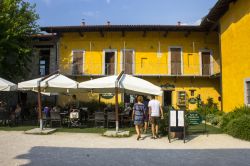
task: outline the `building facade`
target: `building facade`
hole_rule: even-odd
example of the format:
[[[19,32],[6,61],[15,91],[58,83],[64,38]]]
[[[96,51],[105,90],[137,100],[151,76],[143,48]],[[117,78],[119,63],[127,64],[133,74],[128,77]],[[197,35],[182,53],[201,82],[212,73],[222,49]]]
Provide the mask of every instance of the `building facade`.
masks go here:
[[[250,87],[249,59],[248,54],[249,35],[250,31],[248,27],[250,19],[249,13],[250,7],[250,2],[246,2],[242,0],[219,0],[199,26],[167,25],[112,25],[109,23],[106,25],[87,25],[75,26],[43,27],[42,30],[48,33],[56,33],[58,38],[57,43],[57,47],[58,67],[62,73],[71,77],[80,82],[94,78],[117,74],[123,71],[128,74],[140,77],[162,87],[163,91],[163,96],[158,98],[164,106],[171,105],[177,108],[195,109],[197,105],[197,99],[205,103],[209,97],[222,109],[227,112],[239,105],[250,103],[249,91]],[[90,98],[96,98],[96,96],[88,94],[77,94],[81,100],[86,100]],[[120,95],[120,101],[124,101],[129,100],[129,94]],[[60,97],[59,103],[67,100],[63,97]],[[104,101],[111,103],[112,99]]]

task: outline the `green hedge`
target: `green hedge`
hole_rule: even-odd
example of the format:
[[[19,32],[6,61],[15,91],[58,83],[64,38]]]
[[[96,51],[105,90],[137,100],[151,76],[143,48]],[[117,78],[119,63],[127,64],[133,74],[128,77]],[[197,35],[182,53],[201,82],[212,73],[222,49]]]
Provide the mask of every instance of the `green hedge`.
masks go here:
[[[223,131],[227,132],[227,126],[231,120],[233,120],[241,117],[242,116],[246,115],[250,115],[250,107],[244,106],[240,106],[242,107],[236,107],[233,111],[228,113],[223,116],[222,121],[220,126],[223,130]]]
[[[228,133],[228,134],[238,138],[250,141],[250,115],[243,115],[238,118],[230,120],[226,127],[225,128],[226,133]]]

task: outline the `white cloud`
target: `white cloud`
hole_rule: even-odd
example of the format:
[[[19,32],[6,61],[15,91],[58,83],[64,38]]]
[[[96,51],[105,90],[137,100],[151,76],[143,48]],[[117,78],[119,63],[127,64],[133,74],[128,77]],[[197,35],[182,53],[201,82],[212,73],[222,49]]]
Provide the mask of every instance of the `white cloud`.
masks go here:
[[[82,15],[86,17],[98,17],[99,15],[99,11],[84,11],[86,12],[82,12]]]

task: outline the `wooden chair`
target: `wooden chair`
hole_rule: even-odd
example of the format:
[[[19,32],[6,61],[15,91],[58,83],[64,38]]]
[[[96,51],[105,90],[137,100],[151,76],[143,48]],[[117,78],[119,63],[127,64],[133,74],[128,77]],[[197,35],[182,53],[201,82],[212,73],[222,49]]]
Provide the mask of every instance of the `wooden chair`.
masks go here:
[[[0,120],[4,126],[5,125],[7,124],[8,121],[9,123],[9,113],[6,111],[0,111]]]
[[[107,112],[107,129],[109,126],[110,121],[112,123],[116,123],[115,112]]]
[[[59,112],[50,112],[50,125],[52,128],[53,122],[59,122],[61,128],[61,117]]]
[[[105,126],[105,119],[104,112],[95,112],[94,118],[95,120],[95,125],[96,127],[98,123],[103,123],[103,126]]]

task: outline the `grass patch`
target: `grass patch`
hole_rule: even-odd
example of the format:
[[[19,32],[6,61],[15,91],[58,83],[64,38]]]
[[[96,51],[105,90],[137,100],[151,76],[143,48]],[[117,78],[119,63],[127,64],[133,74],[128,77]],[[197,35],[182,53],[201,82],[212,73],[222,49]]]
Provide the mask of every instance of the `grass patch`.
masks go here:
[[[98,128],[92,127],[94,128],[58,128],[57,132],[62,132],[77,133],[102,133],[106,131],[108,129],[104,128]]]
[[[190,126],[188,128],[188,134],[192,135],[193,134],[199,134],[203,133],[205,128],[205,124],[198,124],[200,125],[196,125]],[[210,125],[207,125],[206,127],[208,134],[221,134],[223,133],[221,129]]]
[[[0,126],[0,131],[24,131],[29,130],[35,128],[39,127],[37,126],[17,126],[13,127],[5,126]]]
[[[77,133],[95,133],[102,134],[108,130],[115,130],[115,128],[100,128],[92,127],[90,128],[58,128],[57,132],[62,132]],[[123,131],[122,130],[130,131],[131,134],[130,135],[136,134],[135,133],[135,129],[131,127],[132,128],[120,128],[119,130]]]

